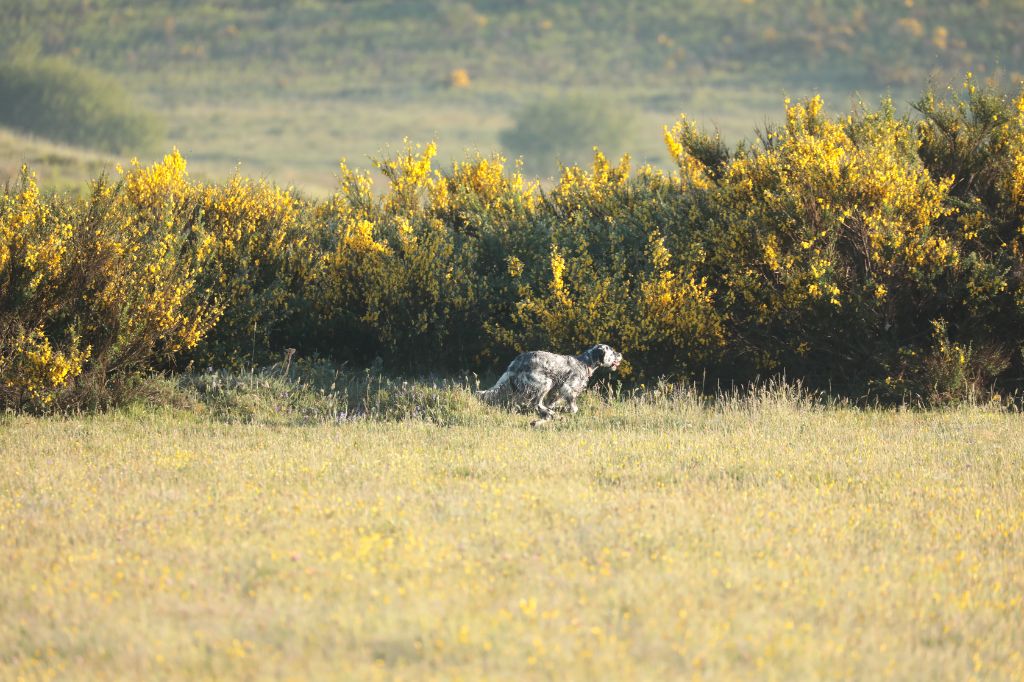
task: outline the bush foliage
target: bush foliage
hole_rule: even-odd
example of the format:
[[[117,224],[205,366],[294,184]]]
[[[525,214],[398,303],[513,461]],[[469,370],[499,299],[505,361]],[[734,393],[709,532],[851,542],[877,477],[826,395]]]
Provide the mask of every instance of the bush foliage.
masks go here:
[[[499,136],[502,146],[510,155],[523,158],[533,174],[545,176],[556,175],[561,165],[577,164],[588,159],[595,145],[615,151],[621,151],[628,137],[631,116],[624,104],[609,102],[599,98],[576,95],[537,101],[517,113],[514,126],[503,131]]]
[[[379,191],[368,174],[342,167],[337,193],[322,202],[237,176],[222,185],[192,182],[177,152],[147,169],[134,165],[113,182],[98,180],[89,198],[43,197],[28,173],[0,198],[0,400],[7,406],[51,407],[95,398],[137,372],[196,362],[219,367],[269,361],[286,347],[358,366],[376,362],[401,372],[499,371],[514,352],[540,347],[571,353],[599,341],[617,345],[628,359],[621,372],[628,381],[704,376],[709,386],[781,375],[852,397],[939,402],[967,398],[994,386],[1015,391],[1024,371],[1024,92],[1015,97],[968,81],[962,91],[924,95],[914,116],[899,116],[890,103],[829,118],[819,97],[786,105],[786,122],[731,150],[684,118],[665,131],[666,144],[679,169],[670,173],[611,162],[598,151],[590,168],[566,166],[555,186],[544,192],[499,157],[471,157],[442,172],[433,167],[434,146],[413,147],[377,165],[390,186]]]
[[[149,148],[158,136],[158,125],[153,117],[131,106],[125,93],[113,79],[62,59],[51,58],[37,61],[15,60],[0,64],[0,124],[51,139],[89,148],[113,152]]]

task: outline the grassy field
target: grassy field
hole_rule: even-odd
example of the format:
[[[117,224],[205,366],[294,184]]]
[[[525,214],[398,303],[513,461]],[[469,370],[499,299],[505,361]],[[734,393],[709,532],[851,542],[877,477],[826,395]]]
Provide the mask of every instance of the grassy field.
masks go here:
[[[0,424],[0,677],[173,678],[497,678],[1020,679],[1024,672],[1024,424],[1019,415],[978,407],[931,413],[822,408],[781,393],[704,404],[686,396],[651,401],[587,399],[579,416],[537,431],[522,417],[495,412],[468,402],[458,426],[364,420],[306,426],[229,423],[194,410],[136,409],[90,417],[51,418],[5,417]]]

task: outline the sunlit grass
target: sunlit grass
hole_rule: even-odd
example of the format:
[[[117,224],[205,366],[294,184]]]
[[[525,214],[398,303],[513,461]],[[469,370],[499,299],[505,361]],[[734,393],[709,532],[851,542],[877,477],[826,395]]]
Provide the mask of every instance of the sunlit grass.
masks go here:
[[[463,425],[445,428],[421,422],[358,421],[301,427],[231,424],[180,411],[144,410],[64,419],[6,418],[0,431],[0,677],[151,678],[155,677],[440,678],[795,678],[1012,679],[1024,675],[1024,452],[1024,425],[1018,415],[978,408],[929,413],[816,408],[791,396],[769,395],[706,406],[692,398],[603,402],[590,395],[578,417],[530,430],[526,418],[468,404]]]

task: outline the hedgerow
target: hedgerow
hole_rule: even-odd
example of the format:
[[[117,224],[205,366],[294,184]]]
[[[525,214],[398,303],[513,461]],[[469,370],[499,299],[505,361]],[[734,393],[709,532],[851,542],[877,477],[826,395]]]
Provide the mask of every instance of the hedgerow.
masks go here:
[[[147,169],[135,164],[114,181],[98,180],[88,198],[43,196],[28,172],[0,198],[0,402],[7,407],[45,409],[116,397],[118,388],[137,373],[199,363],[217,368],[267,362],[288,347],[355,366],[381,363],[397,372],[498,371],[514,352],[537,347],[572,353],[600,340],[618,346],[628,358],[621,371],[627,382],[702,377],[709,386],[781,375],[846,396],[936,403],[1020,388],[1024,369],[1024,92],[1015,96],[967,80],[962,91],[924,95],[914,116],[898,115],[890,102],[829,118],[819,97],[786,105],[785,122],[732,149],[683,118],[664,135],[677,170],[632,169],[628,156],[614,164],[597,151],[591,167],[565,166],[555,186],[543,190],[500,157],[474,156],[443,171],[433,168],[434,146],[411,147],[377,165],[389,186],[376,188],[370,174],[342,167],[336,194],[321,201],[238,176],[220,185],[192,181],[177,151]]]

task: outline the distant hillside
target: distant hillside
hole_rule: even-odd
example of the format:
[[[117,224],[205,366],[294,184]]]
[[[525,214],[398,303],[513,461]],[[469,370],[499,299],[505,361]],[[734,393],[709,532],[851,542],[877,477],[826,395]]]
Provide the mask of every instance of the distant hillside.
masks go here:
[[[426,87],[443,81],[451,68],[468,68],[474,80],[572,85],[600,84],[659,85],[703,77],[712,72],[788,82],[815,81],[874,87],[919,83],[937,70],[948,72],[1006,70],[1016,77],[1024,72],[1024,13],[1018,0],[959,0],[941,3],[918,0],[696,0],[686,3],[675,0],[364,0],[309,0],[286,2],[231,0],[185,0],[139,3],[128,0],[3,0],[2,43],[28,44],[44,53],[75,56],[112,71],[175,72],[186,78],[212,62],[244,76],[224,86],[280,85],[267,75],[297,75],[314,69],[350,88]]]
[[[0,57],[62,56],[115,76],[138,102],[166,118],[165,150],[176,144],[199,170],[219,176],[237,167],[320,193],[333,187],[337,159],[347,157],[357,165],[407,136],[418,141],[439,140],[442,159],[461,156],[465,148],[499,149],[499,135],[515,123],[516,114],[538,101],[566,93],[594,95],[627,110],[633,127],[625,146],[642,161],[667,162],[659,130],[682,110],[734,140],[780,114],[783,97],[821,92],[836,110],[846,110],[851,92],[872,100],[889,91],[901,105],[918,95],[929,79],[959,83],[966,71],[1011,82],[1024,79],[1024,15],[1019,0],[956,0],[944,3],[915,0],[479,0],[169,0],[141,3],[128,0],[0,0]]]

